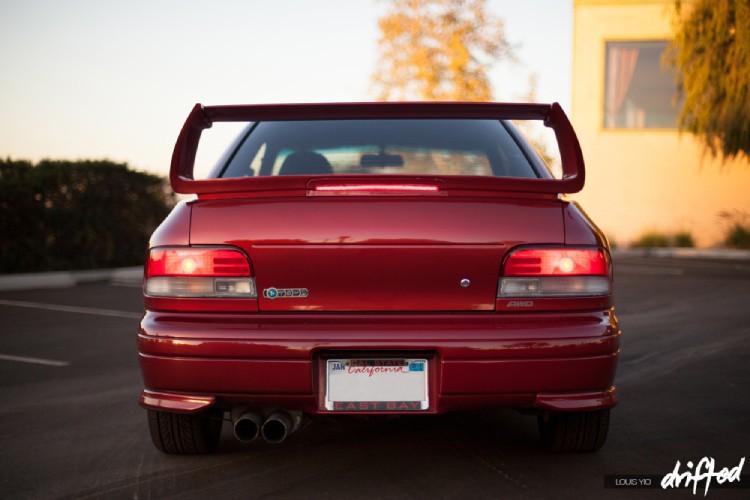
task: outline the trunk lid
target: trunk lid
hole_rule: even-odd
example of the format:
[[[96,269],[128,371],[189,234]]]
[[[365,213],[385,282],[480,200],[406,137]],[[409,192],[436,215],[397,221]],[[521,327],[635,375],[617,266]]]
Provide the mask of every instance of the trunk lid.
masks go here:
[[[491,311],[495,309],[497,284],[502,261],[509,248],[524,243],[562,244],[564,237],[561,203],[556,197],[510,198],[346,197],[291,197],[268,199],[258,198],[199,200],[192,203],[191,245],[229,244],[242,248],[251,260],[259,294],[259,309],[264,311]]]

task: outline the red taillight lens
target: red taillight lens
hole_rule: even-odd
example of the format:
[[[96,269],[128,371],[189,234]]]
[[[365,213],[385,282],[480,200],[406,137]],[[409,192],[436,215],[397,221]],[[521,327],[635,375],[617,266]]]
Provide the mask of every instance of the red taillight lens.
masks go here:
[[[604,296],[612,293],[611,267],[608,255],[603,248],[522,248],[512,252],[506,259],[499,282],[497,294],[497,298],[536,297],[571,297]]]
[[[147,276],[247,276],[251,275],[249,262],[240,251],[231,249],[173,249],[155,249],[150,252],[147,270]]]
[[[151,250],[147,263],[144,290],[146,295],[156,297],[250,298],[258,297],[252,276],[250,262],[240,250],[225,248],[157,248]]]
[[[441,191],[440,186],[435,183],[383,182],[320,181],[308,187],[308,196],[364,195],[444,195],[446,191]]]
[[[514,252],[506,259],[503,276],[609,276],[609,266],[607,257],[603,249],[549,249],[535,248],[533,249],[523,249]]]
[[[422,184],[378,184],[374,183],[358,184],[348,183],[346,184],[324,184],[318,185],[314,188],[316,192],[366,192],[383,193],[394,192],[398,193],[411,192],[436,192],[440,189],[436,185]]]

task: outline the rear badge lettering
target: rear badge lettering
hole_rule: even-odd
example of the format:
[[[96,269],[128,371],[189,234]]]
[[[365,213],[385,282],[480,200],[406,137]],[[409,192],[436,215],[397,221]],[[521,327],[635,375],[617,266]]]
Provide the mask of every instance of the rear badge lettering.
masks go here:
[[[508,302],[506,307],[508,308],[515,307],[533,307],[534,303],[533,301],[527,300],[529,301],[517,300],[513,300],[509,302]]]
[[[309,294],[308,289],[304,288],[291,288],[279,289],[271,287],[263,290],[263,297],[268,299],[287,298],[306,298]]]

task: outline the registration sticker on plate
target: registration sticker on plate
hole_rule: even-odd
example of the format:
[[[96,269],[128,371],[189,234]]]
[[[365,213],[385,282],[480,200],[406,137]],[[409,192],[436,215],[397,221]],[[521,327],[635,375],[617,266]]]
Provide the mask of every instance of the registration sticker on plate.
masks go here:
[[[429,408],[428,385],[428,359],[390,359],[337,359],[327,360],[326,369],[326,394],[325,405],[327,410],[336,411],[371,412],[376,411],[421,411]]]

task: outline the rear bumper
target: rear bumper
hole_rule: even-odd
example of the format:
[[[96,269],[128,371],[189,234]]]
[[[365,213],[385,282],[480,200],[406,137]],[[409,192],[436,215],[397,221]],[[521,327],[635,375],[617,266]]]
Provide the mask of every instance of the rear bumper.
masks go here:
[[[336,413],[324,410],[326,357],[426,357],[429,361],[430,414],[455,410],[505,407],[554,411],[578,411],[610,408],[618,402],[613,384],[619,351],[620,333],[615,315],[609,310],[591,312],[494,314],[229,314],[146,312],[141,324],[138,340],[139,359],[145,387],[140,403],[146,407],[171,411],[196,411],[209,406],[228,408],[238,405],[274,406],[311,413]]]

